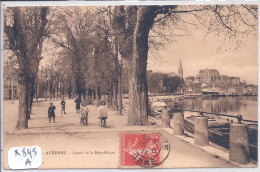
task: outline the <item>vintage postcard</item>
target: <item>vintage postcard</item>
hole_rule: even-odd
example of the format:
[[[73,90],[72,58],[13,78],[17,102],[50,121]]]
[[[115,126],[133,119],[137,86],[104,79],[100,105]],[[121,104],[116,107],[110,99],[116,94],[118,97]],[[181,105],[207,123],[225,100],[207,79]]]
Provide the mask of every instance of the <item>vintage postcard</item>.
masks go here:
[[[81,5],[49,5],[17,5],[6,2],[2,4],[3,15],[2,26],[3,33],[2,42],[4,49],[1,64],[3,68],[2,92],[3,158],[4,169],[68,169],[107,168],[135,169],[160,168],[243,168],[248,167],[255,169],[258,164],[258,4],[252,1],[244,4],[218,3],[209,4],[187,3],[182,4],[172,2],[164,3],[124,3],[117,5],[107,3],[95,5],[94,3]]]

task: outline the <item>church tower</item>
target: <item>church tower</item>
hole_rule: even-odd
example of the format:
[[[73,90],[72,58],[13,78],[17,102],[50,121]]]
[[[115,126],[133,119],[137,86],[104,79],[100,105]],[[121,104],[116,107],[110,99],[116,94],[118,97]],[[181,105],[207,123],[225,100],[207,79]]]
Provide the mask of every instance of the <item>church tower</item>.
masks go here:
[[[183,78],[183,73],[182,62],[180,58],[178,73],[179,77]]]

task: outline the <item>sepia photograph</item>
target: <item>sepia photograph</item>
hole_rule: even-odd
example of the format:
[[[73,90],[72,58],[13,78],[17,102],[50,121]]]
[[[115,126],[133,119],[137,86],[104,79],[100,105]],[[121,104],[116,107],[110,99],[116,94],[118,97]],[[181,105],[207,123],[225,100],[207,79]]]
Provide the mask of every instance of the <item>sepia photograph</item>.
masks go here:
[[[119,169],[176,168],[250,168],[254,169],[258,167],[258,5],[250,3],[236,4],[223,4],[163,5],[159,4],[143,5],[133,5],[35,6],[11,6],[3,5],[3,56],[1,63],[3,69],[2,78],[2,91],[3,159],[4,169],[99,169],[110,168]]]

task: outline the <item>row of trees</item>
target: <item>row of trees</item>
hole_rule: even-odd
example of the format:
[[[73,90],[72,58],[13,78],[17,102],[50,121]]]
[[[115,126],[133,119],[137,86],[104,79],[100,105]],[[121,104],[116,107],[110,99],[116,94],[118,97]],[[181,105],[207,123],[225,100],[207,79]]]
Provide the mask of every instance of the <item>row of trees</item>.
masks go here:
[[[256,30],[257,22],[257,7],[254,5],[230,5],[182,6],[172,5],[174,6],[125,6],[103,7],[68,7],[53,8],[47,7],[14,7],[5,9],[5,34],[10,50],[12,50],[18,60],[19,66],[20,104],[19,102],[19,118],[16,128],[27,128],[34,92],[35,84],[39,84],[36,80],[42,55],[43,46],[50,46],[43,43],[47,40],[52,42],[56,47],[55,52],[59,53],[62,57],[60,62],[64,68],[64,72],[55,73],[55,69],[50,65],[46,76],[50,86],[46,86],[53,95],[63,91],[64,85],[71,87],[68,83],[64,84],[65,82],[64,78],[71,82],[71,86],[75,89],[75,93],[79,98],[88,99],[89,92],[92,90],[99,99],[102,94],[109,94],[112,107],[120,110],[122,106],[122,74],[124,70],[127,72],[128,90],[129,94],[128,125],[146,125],[148,121],[148,91],[146,75],[149,45],[157,45],[162,41],[156,36],[162,37],[166,35],[169,29],[164,33],[163,28],[182,29],[190,25],[202,26],[207,28],[207,33],[226,33],[228,39],[237,38],[237,34],[249,34]]]
[[[150,94],[154,93],[158,94],[159,93],[173,93],[177,91],[179,89],[177,88],[182,88],[184,85],[185,84],[183,78],[182,78],[176,74],[175,76],[171,76],[171,75],[159,72],[157,72],[147,71],[147,77],[148,91]]]
[[[70,58],[63,54],[65,56],[59,56],[56,58],[51,58],[45,66],[41,66],[38,73],[36,80],[35,89],[35,97],[37,101],[38,97],[45,98],[45,100],[50,99],[57,99],[65,96],[69,98],[75,98],[76,96],[77,88],[75,83],[74,76],[71,70]],[[83,99],[90,101],[93,101],[93,99],[100,99],[104,95],[110,95],[111,87],[109,84],[110,77],[114,75],[111,73],[106,73],[103,70],[102,73],[98,73],[91,65],[88,65],[88,70],[82,72],[86,75],[84,80],[81,81],[85,86],[86,91],[81,94]],[[125,95],[127,92],[127,83],[125,81],[120,83],[123,86],[118,86],[118,91],[120,87],[122,91]],[[96,79],[92,77],[98,74],[103,74],[102,78],[98,78]],[[94,63],[94,56],[88,60],[88,64],[90,64],[92,59]],[[126,71],[123,71],[122,75],[126,78],[127,74]],[[95,82],[100,81],[96,88]]]
[[[41,67],[36,78],[35,88],[35,97],[37,101],[39,97],[45,98],[46,101],[49,97],[50,100],[57,98],[61,98],[68,94],[71,98],[71,92],[72,88],[71,79],[71,73],[69,72],[65,72],[67,67],[63,62],[64,58],[60,57],[62,58],[56,59],[51,59],[49,60],[49,64],[45,66],[41,66]]]

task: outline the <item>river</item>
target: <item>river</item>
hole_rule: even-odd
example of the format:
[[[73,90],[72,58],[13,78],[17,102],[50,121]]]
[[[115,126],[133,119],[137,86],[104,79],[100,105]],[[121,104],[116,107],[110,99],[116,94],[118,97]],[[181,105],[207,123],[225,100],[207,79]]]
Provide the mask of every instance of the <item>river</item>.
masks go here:
[[[236,115],[240,113],[243,117],[243,119],[252,120],[258,121],[258,107],[257,96],[239,96],[235,97],[198,97],[191,99],[185,99],[181,101],[182,106],[183,104],[183,109],[196,110],[202,110],[205,112],[209,112],[226,114],[231,115]]]

